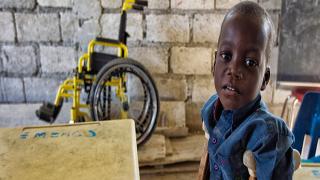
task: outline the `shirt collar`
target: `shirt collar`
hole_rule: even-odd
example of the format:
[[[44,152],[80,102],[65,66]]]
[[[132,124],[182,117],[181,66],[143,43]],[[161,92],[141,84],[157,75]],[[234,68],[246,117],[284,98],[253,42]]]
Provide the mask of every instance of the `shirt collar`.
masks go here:
[[[234,129],[239,126],[244,119],[255,111],[260,107],[261,100],[261,96],[259,93],[258,96],[252,101],[240,108],[235,110],[231,111],[233,115],[232,122],[232,128]],[[214,115],[213,119],[214,121],[218,121],[223,110],[224,110],[222,105],[220,99],[218,98],[214,106]]]

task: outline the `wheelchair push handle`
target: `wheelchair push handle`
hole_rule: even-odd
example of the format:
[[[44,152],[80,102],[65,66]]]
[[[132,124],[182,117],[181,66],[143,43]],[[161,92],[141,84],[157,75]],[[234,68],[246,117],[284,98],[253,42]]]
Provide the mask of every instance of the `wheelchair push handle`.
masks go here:
[[[132,6],[132,10],[133,9],[141,11],[145,8],[144,7],[139,5],[133,4]]]
[[[96,37],[96,39],[94,40],[101,42],[107,43],[120,44],[121,42],[117,40],[106,38],[100,37]]]
[[[148,1],[142,0],[136,0],[135,3],[137,5],[144,6],[148,6]]]
[[[136,0],[134,4],[132,6],[133,9],[141,11],[143,10],[145,6],[148,6],[148,1],[142,0]]]

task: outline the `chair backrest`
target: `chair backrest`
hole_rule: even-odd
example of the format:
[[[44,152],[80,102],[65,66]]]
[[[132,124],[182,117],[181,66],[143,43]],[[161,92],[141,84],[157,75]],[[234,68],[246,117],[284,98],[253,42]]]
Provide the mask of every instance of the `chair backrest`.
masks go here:
[[[295,135],[295,141],[293,145],[293,148],[298,150],[301,154],[302,151],[304,140],[305,135],[309,135],[311,137],[311,141],[310,148],[308,154],[308,159],[314,156],[317,148],[318,139],[320,136],[320,92],[307,92],[304,96],[298,114],[297,118],[295,122],[293,130],[293,134]]]
[[[97,52],[93,52],[90,54],[91,58],[91,71],[88,73],[93,74],[97,74],[104,66],[105,65],[109,62],[119,57],[115,55],[103,53]]]

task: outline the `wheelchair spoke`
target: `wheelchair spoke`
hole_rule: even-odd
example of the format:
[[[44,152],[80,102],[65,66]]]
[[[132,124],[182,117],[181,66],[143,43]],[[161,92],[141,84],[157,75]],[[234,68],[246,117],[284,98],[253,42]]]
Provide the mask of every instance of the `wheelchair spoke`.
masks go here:
[[[137,121],[135,121],[136,128],[136,132],[138,132],[142,134],[144,133],[144,131],[143,124],[142,124]]]

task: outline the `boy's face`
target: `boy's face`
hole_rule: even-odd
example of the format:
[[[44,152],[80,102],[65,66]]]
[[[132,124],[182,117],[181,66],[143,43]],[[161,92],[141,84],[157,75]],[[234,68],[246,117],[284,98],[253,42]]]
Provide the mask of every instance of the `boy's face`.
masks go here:
[[[263,90],[267,84],[269,79],[267,74],[265,81],[263,80],[266,72],[266,57],[265,55],[268,38],[267,37],[267,32],[264,28],[263,24],[259,19],[236,14],[226,19],[222,27],[218,45],[218,49],[216,53],[216,60],[214,66],[214,74],[215,86],[221,102],[225,110],[232,110],[240,108],[256,98],[260,90]]]

